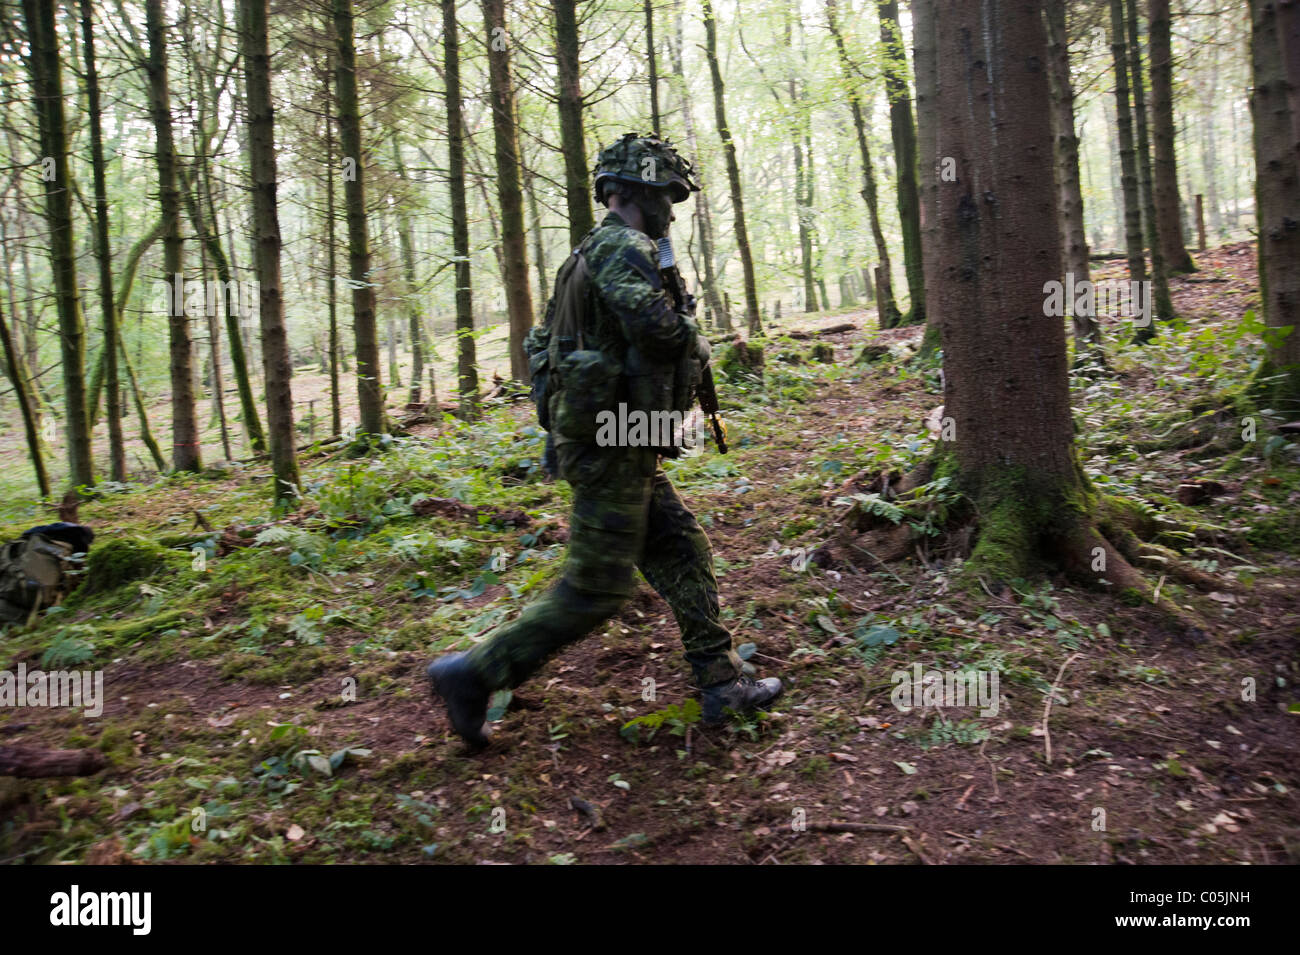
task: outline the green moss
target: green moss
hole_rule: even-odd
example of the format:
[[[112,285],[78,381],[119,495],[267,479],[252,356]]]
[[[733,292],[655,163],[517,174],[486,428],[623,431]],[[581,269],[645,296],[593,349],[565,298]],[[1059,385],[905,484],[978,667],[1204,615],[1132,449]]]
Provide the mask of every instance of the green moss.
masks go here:
[[[92,547],[88,555],[84,582],[75,595],[79,598],[114,590],[128,583],[145,579],[167,569],[177,570],[188,565],[190,558],[186,555],[166,548],[152,541],[134,537],[120,537]]]

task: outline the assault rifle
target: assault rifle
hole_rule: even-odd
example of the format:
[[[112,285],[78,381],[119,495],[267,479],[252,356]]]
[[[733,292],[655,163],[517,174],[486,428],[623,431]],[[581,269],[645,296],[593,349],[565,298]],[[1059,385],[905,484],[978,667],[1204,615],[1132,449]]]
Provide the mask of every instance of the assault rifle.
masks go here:
[[[666,237],[658,239],[659,261],[661,278],[673,301],[674,310],[693,317],[696,309],[695,297],[687,293],[676,263],[670,238]],[[695,392],[703,413],[708,416],[719,453],[727,454],[726,428],[720,416],[720,409],[711,367],[706,362],[702,367],[701,380]]]

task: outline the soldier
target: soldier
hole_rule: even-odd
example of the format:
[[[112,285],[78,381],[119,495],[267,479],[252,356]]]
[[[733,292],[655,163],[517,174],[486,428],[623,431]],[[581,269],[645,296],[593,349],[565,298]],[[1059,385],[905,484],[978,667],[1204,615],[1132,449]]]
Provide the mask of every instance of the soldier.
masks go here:
[[[672,608],[700,694],[704,722],[721,723],[726,710],[747,711],[771,702],[783,691],[778,678],[756,680],[744,675],[729,631],[721,624],[710,542],[659,466],[660,456],[675,456],[681,448],[601,446],[587,428],[595,408],[625,401],[645,411],[688,411],[710,346],[686,311],[675,311],[656,261],[656,239],[667,236],[674,206],[698,190],[690,164],[663,139],[629,133],[600,153],[595,170],[594,197],[610,211],[561,268],[544,325],[529,334],[540,418],[554,438],[559,474],[573,489],[568,548],[561,581],[513,621],[467,653],[451,653],[431,663],[427,671],[433,693],[446,704],[453,729],[475,750],[487,745],[486,711],[492,691],[519,686],[555,652],[580,639],[616,613],[634,591],[637,568]],[[566,310],[573,312],[568,335],[561,331]]]

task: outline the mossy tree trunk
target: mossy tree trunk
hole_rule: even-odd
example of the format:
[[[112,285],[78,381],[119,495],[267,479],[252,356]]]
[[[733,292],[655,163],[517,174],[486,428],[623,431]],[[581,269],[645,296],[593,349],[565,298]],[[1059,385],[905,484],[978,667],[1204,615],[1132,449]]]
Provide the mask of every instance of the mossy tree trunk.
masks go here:
[[[1043,316],[1044,284],[1059,278],[1061,244],[1052,171],[1050,97],[1044,64],[1048,53],[1041,4],[1033,0],[1007,0],[987,23],[978,4],[958,4],[937,19],[938,81],[937,150],[956,162],[953,182],[941,177],[937,186],[939,290],[938,299],[945,360],[945,412],[956,431],[941,464],[975,504],[978,537],[966,567],[969,574],[1002,582],[1032,575],[1047,563],[1063,567],[1075,577],[1148,596],[1151,589],[1116,548],[1098,532],[1095,516],[1099,504],[1080,467],[1073,437],[1064,323]]]
[[[1142,236],[1142,216],[1138,182],[1138,169],[1128,77],[1129,70],[1123,0],[1110,0],[1110,31],[1114,73],[1114,84],[1116,107],[1116,127],[1121,174],[1120,179],[1123,202],[1123,226],[1129,276],[1130,281],[1143,282],[1147,280],[1146,264]]]
[[[68,135],[65,121],[60,46],[56,17],[57,5],[43,0],[23,0],[23,11],[30,53],[28,59],[43,164],[48,164],[48,174],[41,175],[45,198],[45,218],[49,232],[50,264],[58,315],[65,403],[65,421],[70,483],[74,486],[95,484],[92,442],[85,371],[85,334],[77,273],[73,223],[73,190],[70,176]]]
[[[927,300],[925,333],[922,340],[921,353],[928,356],[940,346],[940,336],[934,308],[934,283],[938,281],[935,248],[937,241],[938,220],[934,205],[941,158],[937,152],[936,107],[937,85],[936,15],[935,0],[911,0],[914,45],[913,64],[915,75],[919,186],[919,213],[924,281]]]

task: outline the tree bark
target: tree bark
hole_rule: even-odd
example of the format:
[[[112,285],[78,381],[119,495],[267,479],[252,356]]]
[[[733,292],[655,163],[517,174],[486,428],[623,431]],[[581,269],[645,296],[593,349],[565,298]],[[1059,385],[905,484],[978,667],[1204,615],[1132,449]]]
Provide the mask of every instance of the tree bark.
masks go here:
[[[1158,235],[1163,259],[1168,273],[1175,274],[1194,272],[1196,267],[1185,246],[1181,217],[1181,202],[1177,178],[1178,172],[1175,144],[1175,128],[1173,104],[1171,30],[1170,21],[1170,0],[1149,0],[1148,12],[1149,50],[1149,67],[1151,75],[1153,138],[1154,142],[1154,194]]]
[[[1256,205],[1259,232],[1258,249],[1261,300],[1265,323],[1266,359],[1254,378],[1262,398],[1291,418],[1300,410],[1300,228],[1300,164],[1297,160],[1288,85],[1280,38],[1281,26],[1277,4],[1271,0],[1251,0],[1252,30],[1251,40],[1252,92],[1250,103],[1254,124],[1254,145],[1256,172]]]
[[[457,356],[459,415],[464,420],[475,420],[479,413],[479,388],[476,357],[465,175],[465,139],[460,78],[459,47],[455,0],[441,0],[444,26],[444,64],[448,150],[448,184],[451,200],[453,251],[455,256]],[[556,8],[566,4],[557,1]]]
[[[1079,142],[1074,125],[1074,95],[1070,78],[1069,43],[1064,3],[1045,3],[1048,46],[1048,76],[1052,107],[1053,135],[1059,218],[1062,235],[1062,273],[1072,274],[1075,283],[1091,282],[1088,247],[1084,226],[1084,211],[1079,169]],[[1066,303],[1072,317],[1077,346],[1076,359],[1083,358],[1089,351],[1094,359],[1100,356],[1100,348],[1085,348],[1085,342],[1097,346],[1101,341],[1101,330],[1095,316],[1074,314],[1073,303]]]
[[[911,102],[907,81],[908,71],[897,0],[877,0],[882,46],[886,60],[884,72],[886,91],[890,108],[890,125],[896,161],[896,187],[906,275],[910,301],[909,313],[901,318],[900,324],[925,324],[925,283],[923,259],[923,238],[921,232],[917,161],[917,132],[913,122]]]
[[[164,270],[171,293],[168,302],[173,451],[173,468],[179,471],[198,471],[202,469],[200,439],[197,422],[193,368],[193,348],[186,309],[183,269],[183,241],[180,229],[181,196],[177,186],[176,161],[169,85],[163,0],[145,0],[149,51],[147,64],[152,112],[157,144],[156,161],[159,180],[160,209],[164,224]]]
[[[353,0],[332,0],[338,59],[337,64],[338,116],[342,160],[345,166],[344,185],[349,244],[349,276],[351,281],[360,424],[360,432],[382,435],[386,430],[383,386],[377,335],[375,290],[372,281],[365,189],[366,155],[363,150],[357,87]]]
[[[889,253],[879,219],[877,189],[858,86],[853,74],[853,67],[837,19],[837,0],[826,0],[827,22],[835,42],[847,93],[862,162],[863,178],[862,195],[867,207],[880,270],[877,286],[879,321],[881,328],[893,328],[901,324],[902,316],[897,306],[892,289],[892,269]]]
[[[595,224],[593,215],[583,120],[584,99],[580,81],[580,43],[576,13],[576,0],[552,0],[556,34],[555,43],[557,66],[558,105],[571,246],[577,247]]]
[[[0,776],[9,776],[21,778],[43,778],[63,776],[85,776],[94,774],[104,768],[107,760],[101,752],[91,749],[63,750],[51,750],[19,745],[0,745]]]
[[[41,496],[47,497],[52,493],[41,445],[37,415],[29,374],[22,356],[17,347],[3,313],[0,313],[0,342],[7,371],[12,382],[22,421],[33,468]]]
[[[710,0],[702,0],[702,14],[706,35],[705,51],[711,75],[716,123],[723,146],[733,207],[734,229],[742,267],[748,332],[751,336],[762,335],[762,329],[753,260],[747,231],[741,182],[735,147],[727,120],[725,109],[725,91],[717,55],[716,21]]]
[[[277,209],[277,165],[267,29],[269,0],[239,0],[240,52],[244,67],[247,102],[250,176],[252,184],[255,271],[259,285],[259,306],[265,391],[271,455],[275,484],[272,497],[278,510],[291,510],[299,503],[301,483],[295,449],[291,361],[285,324],[280,259],[282,242]]]
[[[916,104],[919,180],[919,213],[925,289],[927,298],[926,315],[926,330],[922,340],[921,354],[929,355],[939,347],[939,327],[935,316],[933,288],[938,276],[935,250],[939,226],[935,204],[940,158],[937,152],[936,106],[938,71],[936,43],[935,0],[911,0],[914,45],[913,64],[916,75]]]
[[[1147,280],[1146,264],[1142,235],[1142,215],[1138,184],[1138,164],[1133,129],[1133,123],[1128,78],[1128,65],[1126,33],[1124,17],[1124,0],[1110,0],[1111,40],[1115,79],[1116,125],[1118,138],[1124,213],[1124,234],[1130,282],[1143,282]]]
[[[1127,0],[1127,32],[1129,61],[1134,101],[1134,112],[1137,137],[1139,183],[1142,206],[1142,217],[1146,242],[1149,251],[1155,319],[1136,329],[1135,339],[1138,343],[1149,341],[1156,333],[1157,323],[1173,320],[1174,313],[1168,287],[1166,267],[1158,232],[1149,128],[1137,11],[1138,0]]]
[[[51,271],[58,312],[65,405],[66,442],[68,447],[69,479],[73,487],[95,485],[92,442],[85,378],[85,334],[79,291],[73,230],[72,185],[70,174],[55,4],[36,0],[23,0],[23,12],[30,50],[29,65],[43,161],[49,172],[42,175],[45,199],[45,216],[49,234]]]
[[[324,133],[326,152],[325,178],[326,182],[326,226],[327,297],[329,348],[329,366],[331,413],[331,434],[338,435],[342,433],[341,393],[340,384],[341,352],[338,322],[337,291],[338,277],[337,270],[335,164],[335,134],[332,115],[334,92],[329,80],[332,72],[327,65],[323,75]]]
[[[484,15],[490,34],[488,45],[489,79],[493,122],[497,192],[501,216],[502,268],[510,330],[510,356],[512,377],[518,382],[526,384],[530,381],[530,372],[523,342],[533,324],[533,306],[529,282],[527,245],[520,174],[520,159],[515,96],[510,71],[510,52],[505,20],[505,0],[483,0]],[[652,82],[652,92],[657,117],[657,93]],[[647,0],[647,16],[652,16]]]

